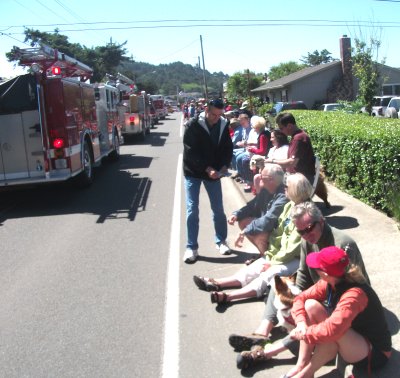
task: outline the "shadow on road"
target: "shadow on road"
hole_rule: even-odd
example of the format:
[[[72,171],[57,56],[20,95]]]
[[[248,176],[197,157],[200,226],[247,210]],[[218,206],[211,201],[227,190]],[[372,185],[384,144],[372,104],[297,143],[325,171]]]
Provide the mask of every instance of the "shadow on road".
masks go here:
[[[94,214],[98,216],[95,223],[103,223],[110,220],[127,219],[134,221],[137,213],[146,210],[146,205],[152,182],[149,177],[142,177],[127,170],[148,168],[153,158],[133,155],[122,155],[117,163],[106,163],[95,169],[95,180],[90,187],[82,190],[76,189],[71,182],[26,188],[22,188],[1,193],[0,210],[0,225],[9,219],[70,214]]]

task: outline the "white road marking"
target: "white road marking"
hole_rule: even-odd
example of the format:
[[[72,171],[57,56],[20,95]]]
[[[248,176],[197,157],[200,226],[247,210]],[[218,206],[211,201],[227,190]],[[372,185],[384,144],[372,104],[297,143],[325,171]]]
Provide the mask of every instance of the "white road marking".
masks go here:
[[[162,378],[179,378],[179,273],[180,245],[181,203],[182,179],[182,161],[183,157],[181,153],[178,157],[177,172],[175,186],[175,192],[173,210],[169,252],[167,273],[166,296],[164,331],[163,358],[162,361]]]

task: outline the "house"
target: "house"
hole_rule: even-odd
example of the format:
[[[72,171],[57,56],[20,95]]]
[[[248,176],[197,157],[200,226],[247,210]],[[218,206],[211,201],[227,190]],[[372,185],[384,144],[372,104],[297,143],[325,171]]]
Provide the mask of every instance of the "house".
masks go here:
[[[317,107],[319,104],[335,102],[338,100],[346,100],[350,101],[354,100],[357,94],[358,86],[358,81],[352,74],[351,49],[351,39],[344,35],[340,40],[340,50],[341,60],[306,68],[276,80],[267,83],[250,91],[255,95],[259,97],[264,101],[268,100],[273,102],[284,101],[302,101],[311,109]],[[400,95],[400,69],[390,67],[385,65],[379,64],[378,69],[380,73],[379,93],[376,95],[391,94]]]

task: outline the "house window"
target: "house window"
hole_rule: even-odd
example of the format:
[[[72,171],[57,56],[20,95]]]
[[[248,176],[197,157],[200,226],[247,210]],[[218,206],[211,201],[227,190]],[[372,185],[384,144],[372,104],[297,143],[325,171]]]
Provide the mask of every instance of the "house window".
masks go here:
[[[396,84],[386,84],[382,85],[382,94],[385,95],[400,95],[400,84]]]
[[[287,90],[285,89],[281,91],[281,101],[285,102],[289,101],[286,99],[288,98],[287,94]]]

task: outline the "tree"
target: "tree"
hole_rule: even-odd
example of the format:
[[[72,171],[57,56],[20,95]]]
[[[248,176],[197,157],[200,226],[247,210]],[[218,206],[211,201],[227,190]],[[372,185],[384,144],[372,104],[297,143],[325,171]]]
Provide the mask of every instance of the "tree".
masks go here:
[[[320,52],[317,51],[319,50],[315,50],[312,54],[308,52],[306,58],[305,56],[301,57],[304,58],[299,60],[304,63],[308,66],[316,66],[321,64],[328,63],[335,60],[331,57],[331,53],[327,50],[325,49]]]
[[[378,63],[373,60],[373,54],[376,50],[376,55],[381,43],[376,39],[371,38],[370,45],[368,48],[367,44],[359,39],[355,39],[355,47],[353,51],[352,61],[353,65],[353,74],[359,81],[359,88],[357,98],[361,100],[363,104],[365,104],[366,111],[370,114],[372,109],[373,98],[376,93],[378,86],[379,73],[378,68]]]
[[[294,61],[290,61],[288,62],[282,63],[276,66],[272,66],[268,74],[268,78],[272,81],[276,80],[282,77],[286,76],[290,74],[298,71],[306,67],[307,66],[303,64],[299,64]]]
[[[232,75],[228,80],[227,85],[227,96],[230,101],[235,101],[239,99],[243,99],[249,97],[251,90],[260,86],[262,82],[263,78],[261,74],[256,74],[247,70],[246,72],[237,72]]]
[[[124,55],[128,51],[123,47],[127,42],[121,44],[109,43],[105,46],[98,46],[94,48],[90,48],[77,44],[70,43],[67,36],[59,34],[58,29],[55,29],[54,33],[41,32],[37,30],[27,28],[24,32],[25,36],[24,42],[28,42],[33,47],[43,43],[62,52],[69,56],[73,57],[92,68],[94,73],[91,79],[92,82],[98,82],[102,80],[106,74],[115,74],[119,65],[123,62],[130,59]],[[7,58],[10,62],[16,60],[14,50],[6,53]]]

